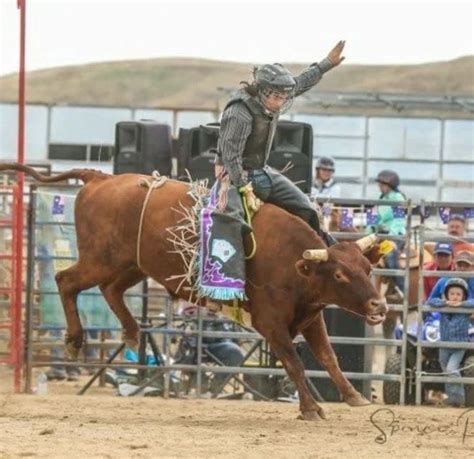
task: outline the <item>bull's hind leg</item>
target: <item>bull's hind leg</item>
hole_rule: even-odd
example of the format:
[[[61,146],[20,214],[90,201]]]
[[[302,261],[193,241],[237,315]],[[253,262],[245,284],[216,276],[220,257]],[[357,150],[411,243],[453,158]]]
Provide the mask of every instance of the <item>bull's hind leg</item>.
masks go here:
[[[138,348],[139,332],[139,326],[127,307],[124,301],[124,295],[125,291],[135,285],[147,277],[137,268],[131,268],[123,272],[110,283],[102,284],[100,286],[101,291],[106,301],[121,323],[123,328],[123,339],[127,346],[133,349]]]
[[[344,401],[351,406],[363,406],[371,403],[359,393],[343,374],[340,368],[334,351],[329,341],[327,331],[322,312],[321,312],[309,326],[302,330],[303,335],[315,356],[320,363],[328,372],[331,378],[336,385]]]
[[[66,352],[70,358],[76,359],[82,346],[83,336],[83,331],[77,307],[77,300],[78,294],[82,291],[96,286],[99,282],[94,275],[94,270],[85,267],[79,262],[64,270],[57,273],[55,277],[65,314],[67,325],[67,330],[65,344],[66,348]]]

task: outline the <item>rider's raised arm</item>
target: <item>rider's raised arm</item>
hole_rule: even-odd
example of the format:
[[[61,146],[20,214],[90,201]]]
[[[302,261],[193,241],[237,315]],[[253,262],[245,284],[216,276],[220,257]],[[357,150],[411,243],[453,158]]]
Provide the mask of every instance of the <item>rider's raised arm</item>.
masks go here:
[[[329,52],[328,56],[318,63],[313,63],[299,75],[295,78],[296,82],[295,97],[307,91],[317,84],[321,79],[324,73],[339,65],[345,58],[341,54],[345,45],[345,41],[341,41]]]

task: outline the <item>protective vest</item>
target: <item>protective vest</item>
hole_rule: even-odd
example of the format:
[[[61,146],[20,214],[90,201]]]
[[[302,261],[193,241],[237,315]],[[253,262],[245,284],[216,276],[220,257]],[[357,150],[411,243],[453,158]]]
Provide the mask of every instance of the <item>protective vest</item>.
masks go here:
[[[229,101],[226,108],[239,101],[243,102],[249,110],[252,115],[253,119],[252,131],[247,139],[242,156],[242,165],[244,170],[259,169],[263,168],[267,162],[273,140],[278,119],[278,115],[270,116],[264,113],[261,105],[251,96],[242,90],[238,92],[234,98]]]

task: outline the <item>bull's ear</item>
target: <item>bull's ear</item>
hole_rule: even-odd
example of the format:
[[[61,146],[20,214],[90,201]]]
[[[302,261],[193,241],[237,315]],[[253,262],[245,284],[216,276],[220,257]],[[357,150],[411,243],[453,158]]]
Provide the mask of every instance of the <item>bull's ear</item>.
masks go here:
[[[311,268],[310,264],[311,262],[301,259],[296,262],[295,267],[297,271],[300,276],[308,278],[310,276],[311,272]]]

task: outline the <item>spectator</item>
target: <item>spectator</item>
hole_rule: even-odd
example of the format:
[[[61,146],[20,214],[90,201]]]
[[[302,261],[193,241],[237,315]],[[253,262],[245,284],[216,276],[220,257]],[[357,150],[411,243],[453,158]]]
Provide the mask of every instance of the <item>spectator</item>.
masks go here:
[[[376,227],[372,229],[379,233],[383,233],[394,236],[404,236],[406,233],[406,219],[405,215],[397,212],[392,205],[378,206],[378,214]],[[397,173],[391,170],[381,170],[377,176],[376,181],[379,185],[379,189],[381,193],[379,200],[396,201],[405,201],[406,197],[399,189],[400,183],[400,179]],[[404,245],[404,241],[395,241],[396,248],[390,252],[385,256],[385,263],[387,268],[392,269],[400,269],[399,259],[400,253]],[[404,278],[400,276],[394,276],[394,282],[402,294],[404,291]]]
[[[468,272],[470,271],[474,272],[474,254],[468,251],[462,251],[457,254],[454,259],[455,267],[456,271]],[[447,282],[450,278],[444,277],[439,279],[436,283],[429,296],[428,302],[433,299],[441,299]],[[469,298],[474,298],[474,273],[473,277],[467,278],[466,281],[468,285],[469,293]]]
[[[458,213],[454,213],[449,216],[447,228],[448,234],[454,238],[456,238],[453,242],[453,251],[454,255],[462,251],[469,251],[474,253],[474,245],[469,243],[462,240],[461,239],[465,237],[466,229],[466,224],[464,215]]]
[[[244,353],[238,344],[228,338],[221,338],[203,337],[202,341],[205,352],[211,358],[207,360],[216,363],[214,357],[225,366],[240,366],[244,357]],[[203,331],[233,331],[233,324],[227,320],[222,320],[214,306],[214,303],[209,303],[208,308],[201,310],[204,315],[203,322]],[[216,397],[222,389],[224,384],[228,377],[227,373],[216,373],[211,381],[209,389],[213,397]],[[197,353],[193,351],[197,348],[197,337],[188,340],[189,345],[193,350],[192,354],[182,361],[184,363],[195,363],[194,359]],[[181,312],[187,316],[194,316],[197,312],[196,307],[192,306],[188,306]],[[190,357],[192,361],[186,362]]]
[[[428,304],[433,307],[453,307],[474,308],[474,298],[469,296],[469,290],[467,282],[460,278],[452,278],[446,281],[442,299],[435,298],[428,301]],[[467,342],[469,339],[470,314],[460,313],[441,313],[440,330],[441,341],[448,342]],[[459,369],[465,353],[465,349],[439,348],[439,358],[443,371],[452,376],[461,377]],[[464,386],[461,384],[445,383],[447,398],[442,404],[449,406],[460,406],[464,405],[465,394],[464,393]]]
[[[474,271],[474,254],[468,251],[464,251],[457,254],[454,260],[455,266],[454,270],[465,272]],[[431,292],[427,301],[428,305],[430,301],[443,298],[443,294],[446,284],[450,278],[445,277],[439,278]],[[468,286],[470,298],[474,298],[474,275],[466,280]],[[439,319],[439,313],[436,312],[432,313],[428,313],[427,319],[432,320]]]
[[[318,159],[315,169],[315,179],[311,191],[311,196],[314,198],[322,197],[331,198],[339,198],[341,194],[340,186],[336,182],[334,178],[335,168],[335,163],[333,159],[328,157],[322,157]]]
[[[426,271],[450,271],[454,269],[453,258],[453,251],[452,244],[447,242],[439,242],[435,244],[434,255],[434,260],[425,264],[423,268]],[[439,279],[439,277],[427,276],[423,278],[424,284],[424,299],[426,300],[430,295],[435,285]]]

